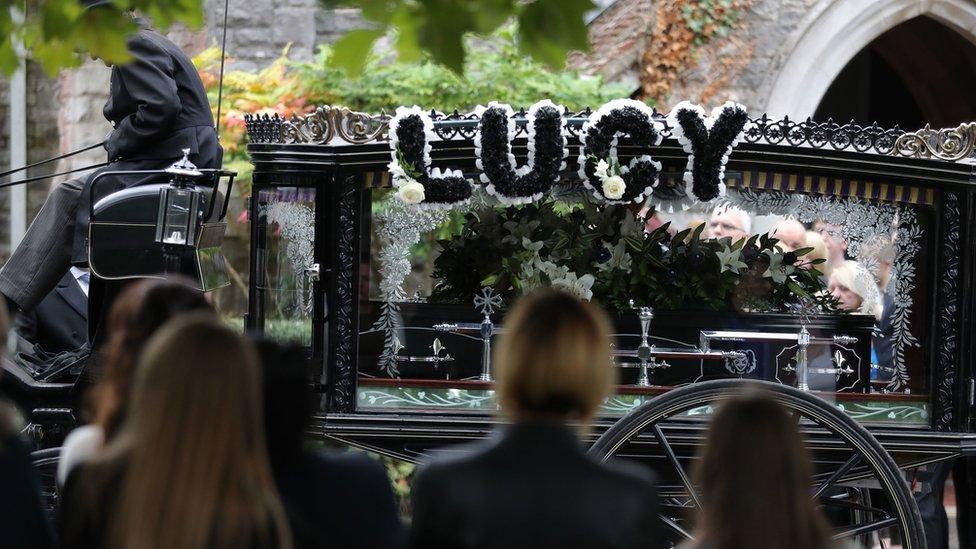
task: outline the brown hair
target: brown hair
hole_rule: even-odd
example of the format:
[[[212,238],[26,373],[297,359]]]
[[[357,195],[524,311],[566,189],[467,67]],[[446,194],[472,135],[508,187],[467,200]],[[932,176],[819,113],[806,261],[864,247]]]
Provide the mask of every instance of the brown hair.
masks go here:
[[[138,282],[128,287],[118,296],[109,313],[108,320],[109,338],[103,351],[99,381],[92,390],[94,416],[93,423],[102,428],[106,441],[110,441],[115,435],[126,413],[136,361],[144,345],[161,326],[177,314],[192,311],[209,311],[213,310],[203,293],[194,287],[188,279],[181,277],[172,277],[167,279],[150,279]]]
[[[705,448],[695,467],[696,482],[701,488],[701,507],[697,528],[697,546],[712,549],[766,548],[823,549],[829,544],[827,527],[811,496],[811,461],[795,421],[780,404],[765,394],[751,391],[722,403],[709,426]]]
[[[548,415],[589,420],[609,393],[614,381],[614,372],[610,364],[610,335],[609,322],[604,312],[597,306],[580,300],[565,292],[547,290],[526,297],[519,301],[505,319],[505,331],[501,338],[495,358],[498,397],[502,412],[517,419],[535,415]]]
[[[290,547],[290,534],[271,474],[264,439],[259,364],[253,345],[209,315],[197,313],[176,318],[158,331],[149,341],[136,369],[130,413],[114,442],[92,463],[94,478],[110,478],[100,471],[124,471],[112,514],[109,538],[111,546],[147,549],[217,549],[247,547]]]

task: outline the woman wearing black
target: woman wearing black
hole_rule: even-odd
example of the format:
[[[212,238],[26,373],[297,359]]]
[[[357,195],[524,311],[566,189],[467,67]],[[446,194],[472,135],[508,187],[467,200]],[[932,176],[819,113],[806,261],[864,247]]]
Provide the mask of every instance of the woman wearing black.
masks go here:
[[[443,547],[470,548],[564,548],[568,547],[609,548],[658,547],[656,490],[650,471],[599,464],[587,456],[578,438],[612,388],[614,378],[609,359],[610,335],[607,318],[596,306],[580,301],[568,294],[549,291],[525,298],[509,313],[496,357],[497,394],[502,414],[513,422],[490,439],[428,464],[419,472],[413,486],[413,526],[410,543],[416,548]]]

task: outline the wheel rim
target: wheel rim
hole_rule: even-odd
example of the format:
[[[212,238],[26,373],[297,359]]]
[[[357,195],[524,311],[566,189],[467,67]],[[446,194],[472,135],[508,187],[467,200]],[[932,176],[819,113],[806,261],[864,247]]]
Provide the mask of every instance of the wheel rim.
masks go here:
[[[690,520],[698,506],[698,491],[690,479],[688,465],[698,451],[690,452],[694,439],[702,440],[706,422],[686,413],[701,409],[709,411],[747,387],[760,387],[801,421],[801,429],[815,462],[813,494],[823,508],[831,514],[835,539],[863,542],[872,537],[880,540],[886,534],[900,538],[905,549],[923,548],[920,517],[910,490],[893,461],[871,434],[849,417],[821,399],[793,388],[766,382],[731,380],[720,380],[701,383],[671,391],[645,404],[618,421],[594,443],[590,453],[602,461],[618,457],[641,460],[652,466],[661,480],[662,522],[674,541],[691,539]],[[859,495],[866,484],[877,484],[884,497],[881,505],[875,505]],[[818,444],[830,450],[817,450]]]

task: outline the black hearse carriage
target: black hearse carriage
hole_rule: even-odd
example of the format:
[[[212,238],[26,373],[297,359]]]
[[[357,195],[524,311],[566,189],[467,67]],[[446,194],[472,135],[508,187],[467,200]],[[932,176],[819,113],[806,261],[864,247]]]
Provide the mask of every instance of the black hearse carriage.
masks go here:
[[[622,379],[589,437],[595,456],[633,459],[653,467],[661,478],[662,518],[676,542],[686,536],[697,496],[686,473],[702,439],[705,418],[744,380],[764,380],[782,403],[798,414],[816,462],[815,495],[830,512],[838,536],[867,545],[881,538],[900,538],[905,547],[924,546],[918,512],[907,483],[920,467],[974,452],[973,422],[972,277],[973,153],[976,124],[943,131],[906,132],[870,126],[744,117],[739,142],[721,154],[688,137],[697,126],[703,138],[720,131],[719,110],[710,118],[690,107],[690,125],[624,102],[543,120],[538,107],[516,113],[500,106],[465,114],[398,109],[396,116],[375,116],[327,106],[288,120],[264,116],[248,118],[249,150],[255,168],[250,202],[251,240],[248,328],[304,342],[321,370],[321,411],[314,424],[315,435],[414,462],[436,449],[485,436],[495,425],[490,362],[492,335],[504,329],[504,303],[549,266],[538,253],[564,247],[563,260],[595,252],[621,269],[622,254],[640,243],[613,244],[644,203],[605,185],[614,173],[632,187],[660,181],[649,195],[655,217],[681,229],[708,218],[717,203],[748,211],[754,234],[769,232],[782,217],[794,218],[845,244],[847,256],[863,265],[880,262],[890,268],[882,327],[870,314],[824,313],[809,293],[789,287],[799,303],[708,305],[708,288],[675,311],[659,306],[663,298],[646,288],[603,287],[604,303],[612,308],[618,331],[614,354]],[[546,278],[584,295],[598,289],[583,273],[557,269]],[[699,235],[666,235],[658,228],[661,251],[687,254]],[[538,173],[546,163],[561,179],[551,188],[515,169],[529,158]],[[712,153],[712,175],[729,190],[717,199],[707,180],[707,155]],[[756,239],[748,241],[777,264],[775,245]],[[511,253],[523,254],[524,274],[505,262]],[[614,230],[600,232],[601,222],[618,210]],[[680,288],[690,274],[670,272],[672,288]],[[542,135],[562,135],[564,143],[543,142]],[[884,359],[876,357],[885,337],[890,348]]]

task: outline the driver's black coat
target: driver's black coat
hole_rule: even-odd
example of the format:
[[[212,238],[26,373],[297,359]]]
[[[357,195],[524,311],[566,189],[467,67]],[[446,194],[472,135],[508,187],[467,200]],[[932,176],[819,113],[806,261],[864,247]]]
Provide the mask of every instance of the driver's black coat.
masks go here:
[[[105,144],[110,165],[98,171],[164,169],[181,158],[183,149],[189,149],[189,158],[198,168],[219,168],[222,156],[205,87],[193,63],[181,49],[167,38],[144,26],[127,41],[132,61],[112,67],[110,91],[103,113],[114,127]],[[85,245],[88,229],[92,178],[88,179],[82,194],[77,216],[72,261],[83,264],[87,258]],[[159,181],[160,177],[130,176],[109,176],[96,183],[94,202],[112,192],[136,185]]]

